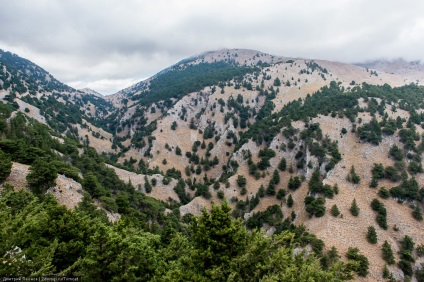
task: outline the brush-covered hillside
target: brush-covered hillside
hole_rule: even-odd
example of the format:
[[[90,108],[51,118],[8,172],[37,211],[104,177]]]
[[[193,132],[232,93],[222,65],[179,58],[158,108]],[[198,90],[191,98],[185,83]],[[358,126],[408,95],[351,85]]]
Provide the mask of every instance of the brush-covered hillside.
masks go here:
[[[33,260],[24,260],[26,273],[83,275],[92,279],[107,269],[102,279],[153,280],[233,280],[242,281],[306,279],[305,273],[319,281],[338,281],[342,280],[375,281],[412,279],[423,282],[424,226],[422,219],[424,175],[422,156],[424,149],[424,89],[419,78],[424,76],[420,64],[402,72],[398,64],[352,65],[334,62],[274,56],[252,50],[233,49],[209,52],[183,60],[148,79],[104,98],[90,91],[75,90],[57,81],[45,71],[26,60],[6,52],[1,53],[2,74],[0,81],[3,103],[1,151],[7,165],[3,180],[2,212],[9,217],[6,227],[17,221],[36,227],[46,241],[25,241],[21,236],[33,236],[35,231],[15,225],[11,230],[17,239],[4,240],[0,252],[10,261],[24,254],[33,259],[45,252],[54,254],[42,265],[30,265]],[[63,238],[62,230],[56,227],[57,233],[43,233],[55,220],[41,224],[30,222],[32,213],[43,212],[50,219],[50,209],[61,209],[60,217],[76,217],[85,227],[81,239]],[[66,262],[62,263],[73,243],[80,247]],[[147,255],[156,262],[138,262],[137,257]],[[301,263],[292,269],[290,258],[300,259]],[[272,261],[286,252],[288,261]],[[276,252],[265,256],[264,250]],[[27,208],[17,211],[19,204]]]

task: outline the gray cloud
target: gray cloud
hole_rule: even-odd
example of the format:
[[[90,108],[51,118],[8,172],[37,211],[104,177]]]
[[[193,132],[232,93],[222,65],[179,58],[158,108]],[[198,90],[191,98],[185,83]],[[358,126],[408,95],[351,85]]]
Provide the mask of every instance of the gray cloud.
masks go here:
[[[411,60],[424,59],[424,15],[424,2],[412,0],[396,1],[333,0],[317,1],[310,0],[294,1],[266,0],[262,1],[184,0],[127,1],[81,0],[24,0],[18,1],[0,0],[0,48],[12,51],[42,66],[59,79],[75,87],[89,86],[105,94],[113,93],[141,79],[148,77],[183,58],[208,50],[224,48],[242,48],[255,49],[277,55],[355,62],[373,59],[403,57]]]

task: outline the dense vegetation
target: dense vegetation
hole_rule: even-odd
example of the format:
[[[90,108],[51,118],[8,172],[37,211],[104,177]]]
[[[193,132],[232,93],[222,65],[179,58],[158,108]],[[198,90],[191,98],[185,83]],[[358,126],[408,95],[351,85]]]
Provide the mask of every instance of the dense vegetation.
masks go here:
[[[229,214],[230,208],[224,201],[222,207],[215,206],[210,213],[204,212],[202,216],[192,219],[183,232],[176,230],[172,224],[172,215],[168,216],[163,229],[153,233],[137,226],[131,221],[122,221],[112,225],[92,213],[95,207],[82,203],[75,212],[58,205],[52,196],[47,196],[42,202],[28,191],[22,190],[18,192],[2,192],[0,200],[0,214],[3,219],[0,223],[0,251],[2,262],[0,266],[0,275],[30,276],[34,277],[57,274],[81,276],[90,281],[226,281],[230,279],[237,281],[309,281],[313,279],[320,281],[341,281],[353,278],[353,271],[362,269],[354,257],[347,263],[335,260],[328,266],[323,268],[315,256],[295,251],[302,242],[303,237],[297,238],[293,232],[286,231],[272,237],[266,237],[259,231],[248,232],[242,226],[240,221],[234,221]]]
[[[179,99],[189,93],[199,91],[208,86],[217,85],[221,82],[229,81],[234,78],[242,79],[244,75],[258,70],[258,68],[237,65],[235,62],[228,62],[218,61],[220,62],[192,64],[187,63],[175,66],[168,70],[154,77],[149,81],[148,90],[139,89],[137,88],[130,90],[134,93],[138,91],[143,90],[141,94],[132,95],[129,93],[132,100],[141,100],[137,103],[141,105],[147,105],[161,101],[165,101],[165,105],[171,98]],[[144,87],[144,84],[139,85]]]

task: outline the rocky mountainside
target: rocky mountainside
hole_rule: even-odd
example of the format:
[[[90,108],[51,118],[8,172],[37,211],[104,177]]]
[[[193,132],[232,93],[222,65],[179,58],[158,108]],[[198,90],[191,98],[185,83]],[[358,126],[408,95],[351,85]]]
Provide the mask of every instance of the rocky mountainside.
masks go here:
[[[79,143],[79,155],[109,163],[103,171],[113,172],[127,185],[162,202],[168,209],[186,218],[226,199],[232,208],[232,217],[243,219],[248,229],[263,228],[268,234],[277,233],[296,225],[317,236],[326,246],[314,250],[322,255],[334,246],[343,258],[351,247],[356,247],[370,262],[367,277],[357,277],[357,281],[382,281],[383,269],[387,269],[396,280],[413,274],[424,261],[419,249],[407,250],[402,243],[410,237],[417,246],[424,246],[424,236],[421,212],[424,198],[424,171],[422,165],[424,126],[424,71],[421,64],[401,61],[381,62],[353,65],[327,61],[278,57],[252,50],[232,49],[209,52],[186,59],[141,82],[110,96],[102,97],[90,91],[78,91],[60,83],[46,72],[28,61],[6,52],[1,52],[0,62],[2,67],[0,82],[3,100],[24,114],[48,125],[57,138],[67,138]],[[95,190],[78,185],[110,213],[127,214],[121,206],[125,188],[113,189],[110,193],[104,180]],[[392,246],[396,265],[382,255],[382,248]],[[80,182],[91,177],[86,166],[80,164]],[[86,146],[92,146],[97,152],[88,150]],[[82,201],[81,191],[76,197]]]

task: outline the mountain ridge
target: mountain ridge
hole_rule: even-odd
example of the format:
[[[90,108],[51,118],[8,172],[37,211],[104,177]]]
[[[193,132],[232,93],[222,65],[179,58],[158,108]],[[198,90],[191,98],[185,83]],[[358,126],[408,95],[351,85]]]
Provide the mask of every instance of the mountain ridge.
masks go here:
[[[381,271],[385,264],[379,252],[384,240],[388,241],[396,251],[400,251],[402,237],[408,235],[418,244],[423,244],[422,224],[411,216],[411,206],[422,207],[424,177],[422,163],[424,107],[422,83],[409,73],[392,74],[376,69],[328,61],[277,57],[252,50],[224,49],[182,61],[161,72],[137,91],[108,98],[64,91],[19,92],[12,82],[2,91],[5,104],[14,107],[27,116],[36,113],[44,117],[55,137],[79,145],[68,156],[64,147],[54,146],[71,165],[80,156],[109,164],[102,174],[116,174],[125,185],[117,183],[119,191],[107,184],[106,175],[96,174],[101,184],[86,185],[85,178],[96,184],[88,168],[80,165],[81,175],[82,190],[105,209],[127,216],[121,205],[126,185],[141,193],[161,200],[171,212],[187,217],[226,199],[233,210],[232,216],[243,219],[249,228],[264,228],[270,234],[289,224],[300,225],[326,242],[325,252],[333,245],[344,255],[350,246],[358,247],[371,261],[369,277],[357,281],[381,281]],[[385,208],[386,227],[376,220],[376,211],[369,205],[378,198]],[[375,246],[367,242],[366,231],[369,226],[375,227],[379,239]],[[361,211],[359,218],[350,214],[350,206],[355,198]],[[407,269],[389,266],[390,271],[399,279]],[[414,271],[424,259],[415,256]],[[8,75],[8,79],[20,81],[20,76]],[[331,215],[334,205],[339,211],[338,216]],[[23,80],[23,87],[31,86]],[[405,260],[400,254],[395,259]],[[352,181],[358,177],[358,184]]]

